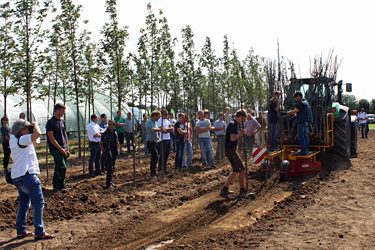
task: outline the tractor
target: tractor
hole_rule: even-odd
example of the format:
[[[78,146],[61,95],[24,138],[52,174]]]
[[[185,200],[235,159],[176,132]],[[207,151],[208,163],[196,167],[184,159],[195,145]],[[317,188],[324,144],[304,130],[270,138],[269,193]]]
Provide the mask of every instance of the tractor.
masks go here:
[[[315,174],[321,170],[322,164],[317,159],[321,152],[326,152],[330,158],[336,162],[349,161],[351,157],[356,157],[357,153],[357,140],[356,117],[351,115],[350,109],[342,104],[341,96],[343,83],[340,80],[337,84],[333,78],[323,77],[317,77],[313,78],[290,78],[289,83],[284,86],[282,97],[282,109],[287,110],[294,109],[295,105],[293,94],[296,90],[300,90],[305,98],[311,106],[314,120],[310,128],[310,152],[306,155],[300,155],[296,154],[300,146],[297,137],[297,126],[295,117],[282,116],[279,120],[278,139],[278,151],[268,152],[264,155],[264,161],[260,168],[266,179],[274,173],[275,169],[280,169],[280,180],[285,181],[291,176]],[[263,147],[269,148],[270,140],[270,132],[264,123],[262,129]],[[347,92],[350,92],[352,86],[348,83],[346,87]],[[334,93],[337,86],[337,95]]]

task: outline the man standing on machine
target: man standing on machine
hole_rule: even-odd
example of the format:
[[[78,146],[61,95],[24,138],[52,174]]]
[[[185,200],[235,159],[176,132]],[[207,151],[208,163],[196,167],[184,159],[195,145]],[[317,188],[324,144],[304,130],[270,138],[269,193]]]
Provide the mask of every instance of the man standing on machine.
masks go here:
[[[308,155],[309,153],[309,129],[310,125],[313,121],[313,118],[311,108],[309,104],[303,97],[301,92],[300,91],[296,91],[294,95],[294,97],[297,102],[297,106],[294,110],[287,112],[287,115],[296,115],[297,117],[297,134],[301,149],[297,154],[298,155]]]
[[[271,133],[271,144],[270,151],[276,151],[277,149],[277,144],[278,124],[278,114],[280,110],[281,104],[279,100],[280,96],[280,91],[276,90],[272,99],[270,100],[269,105],[270,105],[269,110],[269,121],[268,125],[270,129]]]

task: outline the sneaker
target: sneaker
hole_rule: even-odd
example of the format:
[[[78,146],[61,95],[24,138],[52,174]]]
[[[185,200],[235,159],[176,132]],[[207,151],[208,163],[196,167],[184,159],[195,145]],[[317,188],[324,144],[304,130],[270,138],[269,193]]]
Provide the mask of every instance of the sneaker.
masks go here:
[[[241,188],[240,191],[240,196],[247,195],[248,193],[248,192],[245,188]]]
[[[297,152],[296,155],[304,156],[308,154],[307,152]]]
[[[255,198],[255,194],[251,192],[248,192],[245,188],[241,188],[240,190],[240,194],[241,198],[243,196],[249,196],[254,199]]]
[[[229,187],[223,187],[221,190],[220,195],[222,196],[226,196],[230,194],[231,194],[235,193],[227,188]]]
[[[65,188],[63,188],[59,191],[62,193],[66,193],[67,192]]]
[[[218,167],[214,165],[209,167],[212,169],[218,169]]]
[[[89,176],[89,177],[94,178],[95,176],[95,174],[94,173],[90,173]]]
[[[153,175],[149,178],[154,179],[158,178],[157,177],[157,175]]]

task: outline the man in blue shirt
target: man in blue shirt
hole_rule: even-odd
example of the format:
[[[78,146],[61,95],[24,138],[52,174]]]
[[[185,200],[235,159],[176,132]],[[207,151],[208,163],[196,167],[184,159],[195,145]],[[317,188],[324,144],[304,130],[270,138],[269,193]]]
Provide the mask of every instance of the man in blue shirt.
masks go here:
[[[286,113],[289,115],[297,115],[297,134],[301,149],[297,154],[300,155],[307,155],[309,150],[309,127],[312,122],[313,124],[313,118],[311,108],[309,104],[303,97],[301,92],[300,91],[296,91],[294,95],[294,97],[297,102],[297,107],[293,110]]]
[[[234,192],[227,189],[235,177],[239,174],[240,195],[244,195],[247,194],[254,197],[254,193],[246,193],[249,191],[245,189],[245,172],[246,170],[241,159],[236,150],[237,144],[238,139],[245,135],[246,131],[245,129],[238,131],[238,124],[243,122],[246,117],[246,110],[237,110],[235,117],[228,125],[226,130],[225,141],[225,154],[231,164],[232,168],[232,172],[227,179],[224,186],[221,191],[220,195],[223,197]]]
[[[278,113],[282,104],[279,101],[280,96],[280,92],[275,90],[273,98],[270,101],[269,106],[270,104],[269,111],[269,128],[271,131],[271,142],[270,151],[274,151],[277,150],[277,142],[278,122]]]
[[[156,165],[158,161],[159,157],[159,155],[157,149],[157,144],[159,139],[158,136],[158,132],[160,132],[167,133],[165,129],[163,128],[158,128],[157,123],[157,122],[160,118],[161,114],[161,112],[157,110],[156,110],[151,113],[151,118],[147,121],[146,125],[146,129],[147,135],[146,134],[147,148],[151,155],[150,168],[150,172],[151,178],[155,178],[157,177],[156,172]]]
[[[67,165],[66,166],[67,159],[70,155],[68,147],[68,140],[66,132],[66,122],[61,118],[65,115],[66,105],[59,103],[57,103],[54,108],[54,116],[47,121],[46,127],[49,149],[54,158],[55,163],[55,167],[53,179],[53,186],[54,190],[58,190],[63,193],[67,192],[66,191],[66,187],[65,180]]]
[[[130,140],[132,145],[133,151],[135,150],[136,153],[136,150],[134,146],[134,134],[137,130],[137,126],[134,120],[134,123],[133,124],[132,113],[130,112],[127,113],[127,117],[125,120],[125,128],[124,126],[125,134],[125,139],[127,144],[127,148],[128,154],[131,154],[132,151],[130,149]]]
[[[106,130],[108,127],[107,117],[105,113],[101,114],[100,119],[101,117],[101,123],[99,125],[101,128]],[[101,168],[101,172],[106,173],[106,162],[105,157],[102,151],[101,156],[101,160],[100,164]]]

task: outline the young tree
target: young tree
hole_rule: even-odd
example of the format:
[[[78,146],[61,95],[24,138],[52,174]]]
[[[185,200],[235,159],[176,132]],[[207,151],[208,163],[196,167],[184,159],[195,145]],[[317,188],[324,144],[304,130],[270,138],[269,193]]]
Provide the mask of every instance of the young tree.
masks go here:
[[[14,13],[17,20],[14,25],[14,29],[18,42],[16,47],[17,49],[17,58],[15,67],[18,73],[17,76],[17,82],[20,88],[23,88],[26,95],[26,99],[27,109],[27,118],[30,122],[32,118],[31,100],[33,91],[37,85],[35,81],[35,75],[38,68],[38,62],[39,46],[43,43],[43,39],[47,31],[42,30],[42,25],[47,15],[48,10],[51,5],[51,0],[44,0],[43,2],[38,0],[17,0],[15,3],[15,9]]]
[[[0,6],[1,10],[0,17],[4,24],[0,26],[0,83],[2,83],[2,86],[0,86],[0,93],[3,94],[4,100],[4,115],[7,115],[7,96],[16,93],[17,89],[14,85],[14,81],[12,80],[11,73],[13,68],[15,53],[15,42],[11,33],[13,25],[13,22],[9,20],[11,17],[11,12],[10,3],[6,2]]]
[[[181,79],[184,84],[184,97],[183,101],[185,106],[187,110],[198,110],[198,109],[199,85],[196,79],[196,66],[195,61],[196,63],[197,55],[195,49],[195,45],[193,39],[194,35],[189,25],[182,28],[182,50],[179,54],[180,58],[181,58],[177,65],[178,65],[179,73]]]
[[[154,105],[154,97],[157,84],[158,84],[160,80],[157,74],[160,63],[160,31],[157,26],[157,19],[153,13],[151,4],[149,3],[147,6],[149,13],[146,17],[146,28],[141,28],[140,32],[141,36],[138,43],[139,47],[138,50],[139,54],[139,58],[143,66],[146,70],[147,78],[148,78],[150,95],[151,105],[152,109]]]
[[[216,97],[217,93],[216,84],[217,67],[218,65],[216,55],[215,56],[214,51],[212,48],[211,40],[207,35],[206,40],[206,41],[202,49],[202,51],[200,61],[201,65],[206,68],[207,72],[207,77],[208,83],[207,94],[210,93],[211,95],[209,98],[210,100],[208,104],[210,110],[212,110],[214,114],[214,118],[215,120],[215,115]]]
[[[159,19],[159,22],[162,26],[160,30],[160,44],[161,48],[160,55],[160,64],[158,68],[160,77],[160,90],[164,90],[164,96],[162,97],[163,101],[161,107],[167,107],[169,93],[173,92],[171,100],[172,107],[176,112],[180,106],[177,105],[178,100],[178,96],[180,93],[180,85],[178,82],[178,76],[176,67],[174,47],[177,39],[172,37],[170,33],[167,19],[164,17]]]
[[[101,42],[102,48],[108,60],[109,61],[104,64],[108,65],[108,69],[107,73],[113,76],[109,77],[115,81],[114,91],[112,89],[112,84],[109,85],[111,95],[114,92],[117,94],[117,101],[118,109],[122,109],[121,108],[122,103],[125,96],[129,90],[127,87],[128,86],[124,80],[125,77],[124,60],[125,40],[129,35],[127,31],[128,27],[126,26],[122,28],[119,27],[117,13],[117,4],[116,0],[106,0],[106,11],[110,16],[110,23],[106,23],[103,28],[101,32],[103,38]]]
[[[79,109],[80,100],[81,92],[81,84],[79,74],[80,71],[79,62],[81,59],[80,54],[82,43],[77,35],[77,31],[79,26],[80,14],[82,8],[81,4],[77,6],[73,4],[72,0],[60,0],[61,6],[61,11],[60,18],[65,35],[66,41],[66,49],[69,55],[69,63],[71,68],[71,72],[70,76],[74,84],[75,99],[77,119],[78,139],[78,153],[80,158],[82,156],[81,147],[81,119]]]
[[[232,95],[233,91],[232,92],[231,81],[232,76],[230,73],[231,60],[230,57],[230,50],[228,38],[228,34],[224,36],[223,47],[223,56],[221,59],[221,63],[223,67],[223,71],[221,75],[222,85],[222,89],[225,94],[227,101],[226,102],[227,105],[224,106],[226,106],[230,105],[230,99]]]

